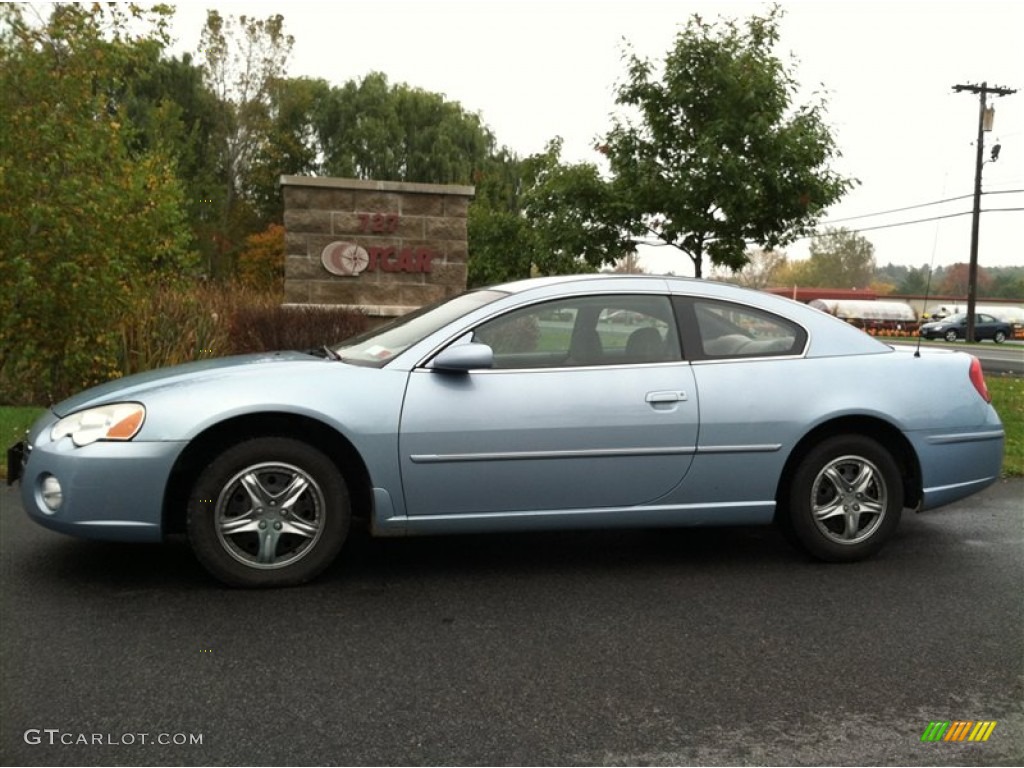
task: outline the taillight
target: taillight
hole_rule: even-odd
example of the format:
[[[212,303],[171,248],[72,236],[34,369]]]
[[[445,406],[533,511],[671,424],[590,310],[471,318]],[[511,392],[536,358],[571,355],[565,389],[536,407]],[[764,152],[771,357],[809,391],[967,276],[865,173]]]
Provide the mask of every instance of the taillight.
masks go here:
[[[971,356],[971,363],[969,373],[970,380],[977,391],[986,402],[991,402],[991,398],[986,385],[980,361],[977,357]]]

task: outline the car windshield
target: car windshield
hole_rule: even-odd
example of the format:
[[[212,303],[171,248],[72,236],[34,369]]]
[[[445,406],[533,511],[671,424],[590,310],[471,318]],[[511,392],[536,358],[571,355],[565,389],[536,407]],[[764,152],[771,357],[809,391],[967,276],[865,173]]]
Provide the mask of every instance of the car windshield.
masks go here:
[[[949,324],[962,324],[966,323],[967,316],[966,314],[960,313],[961,314],[956,314],[946,317],[942,322]]]
[[[332,348],[344,362],[366,366],[381,367],[399,353],[467,313],[507,295],[500,291],[488,290],[470,292],[426,306],[369,331],[349,339]]]

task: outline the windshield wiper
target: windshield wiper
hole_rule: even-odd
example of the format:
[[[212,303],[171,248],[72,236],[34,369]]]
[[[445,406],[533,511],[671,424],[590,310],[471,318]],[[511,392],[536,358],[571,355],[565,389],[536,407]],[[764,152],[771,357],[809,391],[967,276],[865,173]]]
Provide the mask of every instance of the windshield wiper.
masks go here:
[[[332,360],[342,360],[341,356],[330,347],[326,345],[320,346],[322,347],[305,350],[305,353],[314,356]]]

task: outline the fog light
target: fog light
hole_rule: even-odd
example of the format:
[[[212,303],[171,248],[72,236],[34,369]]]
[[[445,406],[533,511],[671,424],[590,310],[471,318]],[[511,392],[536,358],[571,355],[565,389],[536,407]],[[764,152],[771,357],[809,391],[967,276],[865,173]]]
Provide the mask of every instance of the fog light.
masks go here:
[[[40,488],[40,492],[43,503],[51,513],[56,512],[61,506],[63,499],[63,495],[61,486],[57,478],[51,475],[45,475],[42,480]]]

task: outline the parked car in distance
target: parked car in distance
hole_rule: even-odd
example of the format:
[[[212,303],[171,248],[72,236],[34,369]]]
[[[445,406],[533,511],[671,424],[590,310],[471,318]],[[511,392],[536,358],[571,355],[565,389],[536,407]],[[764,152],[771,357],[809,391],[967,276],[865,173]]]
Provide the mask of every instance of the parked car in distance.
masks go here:
[[[943,339],[950,342],[966,339],[968,314],[964,313],[959,313],[934,322],[925,323],[920,328],[920,335],[926,339]],[[979,341],[988,339],[1000,344],[1013,336],[1013,326],[1008,322],[1000,320],[988,314],[980,313],[975,315],[975,340]]]
[[[1018,326],[1024,323],[1024,307],[1019,305],[998,303],[977,303],[975,307],[975,313],[984,313]],[[941,304],[930,308],[922,313],[921,317],[922,321],[938,321],[955,314],[966,314],[966,302],[958,304]]]
[[[971,495],[998,479],[1005,437],[976,358],[960,351],[895,349],[816,309],[772,295],[708,281],[642,276],[593,275],[526,280],[475,290],[416,311],[374,331],[318,350],[270,353],[203,361],[108,382],[56,404],[7,455],[11,479],[20,479],[22,505],[34,521],[60,532],[95,539],[155,541],[182,531],[208,571],[227,584],[247,587],[295,585],[313,578],[336,559],[355,520],[379,536],[589,528],[778,524],[797,547],[825,561],[853,561],[876,554],[893,532],[904,509],[928,510]]]

